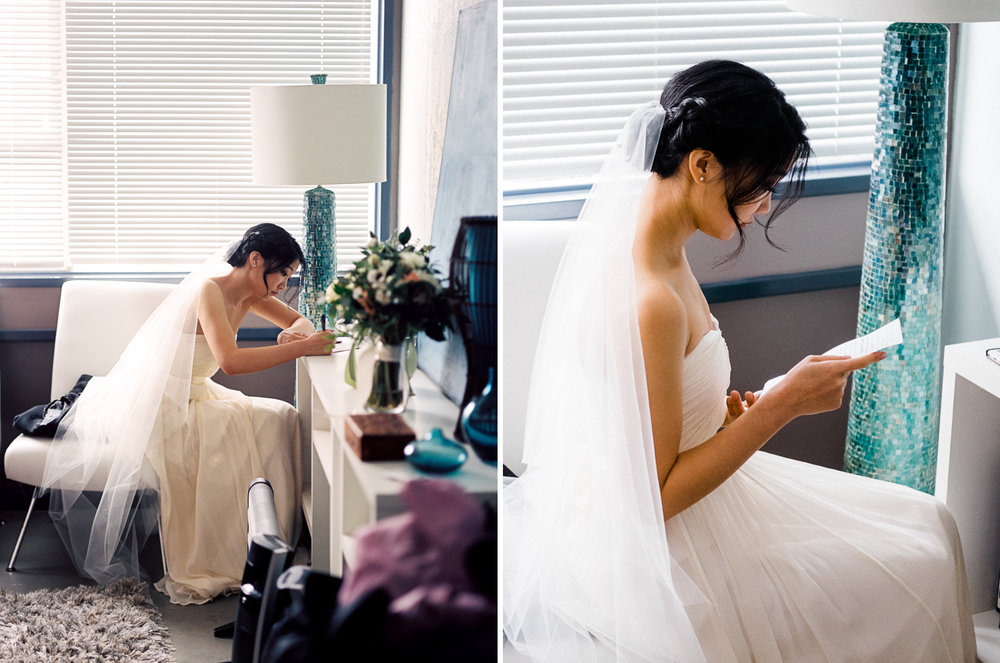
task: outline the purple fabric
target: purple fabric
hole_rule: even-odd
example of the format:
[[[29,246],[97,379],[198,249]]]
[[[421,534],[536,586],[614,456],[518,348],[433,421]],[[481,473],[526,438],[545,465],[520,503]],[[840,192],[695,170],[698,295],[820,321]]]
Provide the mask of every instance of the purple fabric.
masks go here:
[[[417,479],[404,486],[401,495],[408,508],[408,513],[382,520],[359,531],[356,564],[345,577],[338,596],[338,604],[348,605],[372,589],[381,588],[390,595],[389,614],[400,618],[397,622],[416,629],[447,621],[455,625],[464,621],[471,623],[496,614],[496,607],[473,587],[465,566],[465,552],[483,533],[486,515],[478,502],[453,483],[442,480]]]

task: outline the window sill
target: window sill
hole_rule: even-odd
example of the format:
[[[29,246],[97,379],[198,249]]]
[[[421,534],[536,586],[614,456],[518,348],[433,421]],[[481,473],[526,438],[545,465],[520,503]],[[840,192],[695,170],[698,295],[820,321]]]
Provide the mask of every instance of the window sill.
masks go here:
[[[39,287],[46,288],[60,288],[64,282],[75,280],[115,280],[149,282],[178,283],[186,276],[188,272],[161,272],[155,271],[143,272],[139,271],[119,272],[81,272],[59,271],[18,271],[17,270],[0,270],[0,287],[19,288]],[[288,287],[297,287],[299,283],[299,276],[294,276],[288,280]]]
[[[577,218],[589,191],[589,185],[570,187],[512,191],[503,193],[503,220],[508,221],[533,220],[564,220]],[[869,188],[870,162],[861,164],[849,164],[811,169],[805,181],[803,197],[812,197],[867,192]]]

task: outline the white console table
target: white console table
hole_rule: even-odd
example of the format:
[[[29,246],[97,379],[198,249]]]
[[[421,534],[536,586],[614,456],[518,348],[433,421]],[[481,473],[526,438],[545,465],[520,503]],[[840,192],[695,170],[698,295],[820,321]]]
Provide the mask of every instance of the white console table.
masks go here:
[[[359,389],[351,389],[344,381],[347,353],[339,352],[329,356],[307,357],[298,360],[296,391],[301,428],[306,448],[310,449],[309,466],[304,483],[303,506],[312,539],[312,567],[337,575],[353,562],[353,534],[358,527],[406,511],[399,494],[404,483],[412,479],[441,477],[454,482],[478,499],[497,505],[497,466],[483,463],[470,449],[468,461],[456,472],[444,475],[432,475],[419,472],[406,461],[361,461],[344,440],[344,423],[346,415],[363,411],[363,403],[367,394],[364,375],[359,375]],[[441,428],[450,438],[459,416],[458,408],[419,370],[412,382],[413,392],[403,417],[419,438],[435,427]],[[359,360],[359,371],[364,360]]]
[[[937,471],[935,495],[946,503],[955,518],[962,541],[973,613],[990,612],[989,622],[996,628],[997,587],[1000,568],[1000,366],[986,358],[985,349],[1000,346],[1000,338],[945,346]]]

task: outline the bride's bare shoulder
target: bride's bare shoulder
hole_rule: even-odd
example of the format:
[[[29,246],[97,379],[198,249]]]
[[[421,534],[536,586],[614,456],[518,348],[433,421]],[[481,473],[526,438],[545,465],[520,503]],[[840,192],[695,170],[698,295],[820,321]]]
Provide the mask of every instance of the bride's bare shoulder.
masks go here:
[[[206,307],[212,309],[221,307],[224,308],[225,304],[225,299],[221,285],[215,279],[210,277],[205,279],[201,284],[200,295],[200,305],[204,311]]]
[[[636,305],[641,334],[655,333],[659,336],[668,336],[682,339],[686,337],[687,317],[685,306],[680,296],[666,280],[653,276],[637,274],[636,283]]]
[[[222,287],[215,277],[208,277],[203,280],[201,284],[201,292],[204,296],[206,294],[215,295],[221,295],[222,291]]]

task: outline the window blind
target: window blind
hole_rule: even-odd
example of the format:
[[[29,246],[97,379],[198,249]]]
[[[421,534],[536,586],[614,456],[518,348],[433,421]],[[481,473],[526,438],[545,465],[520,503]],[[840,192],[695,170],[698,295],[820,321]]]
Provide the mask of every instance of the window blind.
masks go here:
[[[25,0],[4,3],[0,25],[0,195],[0,266],[37,267],[63,264],[65,260],[64,157],[64,133],[62,71],[61,4],[59,0]]]
[[[310,84],[309,74],[327,73],[327,83],[364,83],[375,82],[377,33],[372,0],[311,1],[287,0],[117,0],[113,3],[63,0],[62,32],[50,41],[62,45],[60,93],[63,102],[65,219],[60,237],[40,241],[65,244],[61,260],[45,263],[40,259],[30,264],[90,271],[185,269],[258,222],[275,222],[301,238],[302,194],[308,187],[266,187],[251,183],[250,87],[264,85]],[[335,186],[339,264],[357,259],[373,222],[374,185]],[[27,265],[19,254],[0,253],[5,266]],[[14,228],[27,224],[29,218],[4,216],[0,223]],[[13,115],[33,112],[22,105]]]
[[[884,23],[830,20],[789,11],[782,0],[615,1],[599,0],[557,0],[545,3],[529,0],[505,0],[503,7],[503,163],[504,191],[513,192],[586,186],[633,108],[658,97],[667,79],[676,72],[700,61],[716,58],[738,60],[771,76],[804,118],[815,156],[811,163],[817,167],[863,163],[871,158]]]

